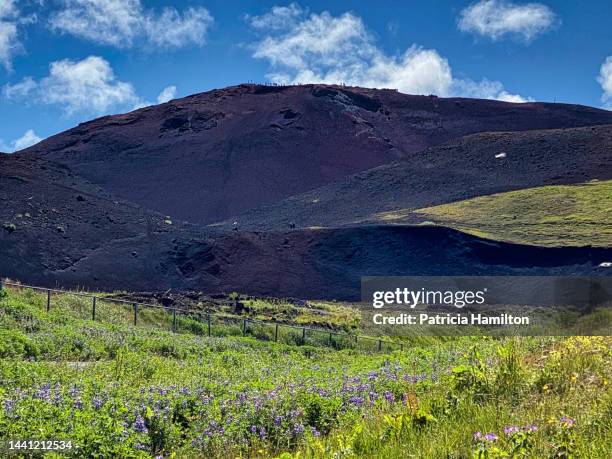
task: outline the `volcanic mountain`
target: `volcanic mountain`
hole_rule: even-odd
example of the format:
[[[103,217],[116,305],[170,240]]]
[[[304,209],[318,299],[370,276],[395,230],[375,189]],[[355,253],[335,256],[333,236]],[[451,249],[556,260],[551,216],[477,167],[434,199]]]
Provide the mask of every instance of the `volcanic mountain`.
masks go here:
[[[394,91],[323,85],[285,86],[242,85],[203,93],[125,114],[100,118],[49,138],[21,153],[54,161],[118,197],[174,217],[197,223],[211,223],[336,181],[352,174],[414,155],[426,148],[476,132],[563,128],[612,123],[612,113],[582,106],[558,104],[514,104],[489,100],[447,99],[430,96],[411,96]]]
[[[516,104],[494,101],[405,95],[395,91],[319,85],[289,86],[239,85],[84,123],[16,154],[0,156],[0,275],[40,284],[128,290],[195,289],[211,292],[233,290],[260,295],[356,299],[361,275],[438,274],[601,274],[600,263],[612,258],[612,248],[544,248],[486,240],[447,228],[424,226],[389,226],[375,218],[380,212],[424,207],[497,192],[536,186],[612,178],[612,112],[574,105],[536,103]]]

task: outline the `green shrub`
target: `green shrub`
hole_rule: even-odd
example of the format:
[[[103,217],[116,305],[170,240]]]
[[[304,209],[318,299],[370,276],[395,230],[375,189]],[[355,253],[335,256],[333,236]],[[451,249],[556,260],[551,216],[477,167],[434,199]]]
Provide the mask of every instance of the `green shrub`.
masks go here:
[[[29,358],[39,356],[39,350],[35,343],[31,339],[21,332],[17,330],[12,330],[0,329],[0,358],[13,358],[18,357]]]

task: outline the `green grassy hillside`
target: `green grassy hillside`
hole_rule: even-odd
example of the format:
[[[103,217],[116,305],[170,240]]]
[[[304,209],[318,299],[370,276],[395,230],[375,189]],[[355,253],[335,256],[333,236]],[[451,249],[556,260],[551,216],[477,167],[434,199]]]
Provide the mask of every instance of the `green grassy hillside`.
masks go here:
[[[317,457],[406,457],[406,452],[422,458],[466,457],[486,451],[489,457],[501,457],[501,451],[525,452],[534,457],[610,457],[612,440],[612,395],[609,382],[612,377],[612,341],[608,338],[530,338],[512,339],[462,338],[408,348],[403,352],[371,354],[354,350],[336,351],[323,347],[289,345],[236,336],[208,337],[191,333],[186,318],[178,334],[163,329],[169,325],[163,312],[139,317],[139,327],[130,326],[131,312],[119,306],[106,305],[95,322],[88,318],[89,302],[67,295],[56,296],[50,313],[44,311],[45,297],[30,291],[11,289],[0,293],[0,439],[70,439],[74,448],[61,454],[74,457]]]
[[[546,186],[484,196],[448,204],[411,211],[396,211],[379,214],[377,218],[392,223],[400,223],[415,214],[427,220],[485,238],[517,243],[547,246],[579,246],[612,247],[612,181],[596,181],[576,185]]]

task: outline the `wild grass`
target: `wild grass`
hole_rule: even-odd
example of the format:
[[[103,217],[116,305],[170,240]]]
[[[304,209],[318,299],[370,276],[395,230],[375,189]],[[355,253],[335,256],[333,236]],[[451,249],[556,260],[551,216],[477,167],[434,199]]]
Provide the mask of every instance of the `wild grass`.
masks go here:
[[[415,210],[395,211],[377,215],[379,219],[394,223],[400,223],[415,214],[430,221],[481,237],[509,242],[545,246],[579,246],[612,247],[612,223],[609,218],[612,213],[612,181],[594,181],[586,183],[570,185],[547,186],[489,195],[443,205]]]
[[[256,319],[266,321],[276,321],[312,327],[328,328],[332,330],[348,332],[359,328],[361,317],[358,311],[353,308],[348,304],[317,301],[308,301],[301,305],[296,305],[280,299],[271,300],[254,298],[241,301],[250,309],[248,315]]]
[[[568,457],[609,458],[612,453],[612,395],[609,382],[612,376],[612,340],[608,337],[473,338],[463,337],[407,346],[403,352],[370,353],[352,349],[336,351],[328,347],[279,343],[240,336],[240,325],[227,325],[225,336],[209,336],[183,327],[181,334],[169,332],[167,316],[143,316],[136,327],[130,325],[131,310],[108,303],[106,312],[115,322],[91,321],[89,303],[58,294],[50,312],[45,312],[45,297],[25,290],[11,289],[0,294],[0,439],[69,439],[80,448],[61,452],[64,457],[194,457],[367,458]]]

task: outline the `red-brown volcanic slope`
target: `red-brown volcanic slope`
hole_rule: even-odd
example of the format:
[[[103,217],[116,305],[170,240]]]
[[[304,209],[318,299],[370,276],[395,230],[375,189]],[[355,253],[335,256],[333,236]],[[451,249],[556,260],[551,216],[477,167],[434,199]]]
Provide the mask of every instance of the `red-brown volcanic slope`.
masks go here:
[[[409,226],[364,226],[327,229],[259,232],[231,231],[226,234],[207,233],[200,227],[175,221],[169,224],[164,216],[116,199],[62,167],[39,158],[4,155],[0,157],[0,224],[14,224],[14,229],[0,227],[0,275],[39,285],[78,287],[103,290],[138,290],[195,289],[211,293],[237,291],[249,294],[354,300],[358,298],[361,275],[607,275],[606,268],[598,268],[599,263],[612,259],[612,249],[574,248],[542,248],[487,241],[446,228]]]
[[[272,205],[258,208],[213,226],[219,229],[229,229],[236,218],[242,229],[269,230],[286,229],[290,221],[299,227],[320,226],[324,227],[362,224],[376,221],[376,214],[389,211],[421,208],[500,192],[547,185],[581,183],[592,179],[607,180],[612,179],[612,124],[578,128],[486,133],[472,134],[406,157],[402,160],[359,173],[319,188],[291,197]],[[506,158],[495,158],[498,153],[506,153]]]
[[[391,91],[326,86],[272,87],[245,85],[196,95],[123,115],[100,118],[50,138],[22,152],[0,158],[0,275],[42,285],[81,286],[103,290],[117,289],[134,290],[196,289],[209,292],[230,291],[276,296],[355,299],[359,293],[359,278],[364,275],[477,274],[607,274],[597,265],[612,258],[612,249],[530,247],[486,241],[445,228],[363,225],[372,213],[396,208],[413,207],[526,186],[604,178],[611,174],[612,113],[587,107],[553,104],[511,104],[493,101],[410,96]],[[219,221],[244,211],[238,231],[225,231],[231,224],[206,227],[202,223]],[[291,218],[299,225],[318,224],[346,227],[285,231]],[[508,157],[502,162],[493,157],[503,149]],[[262,229],[266,232],[246,231],[247,227]]]
[[[134,271],[143,276],[143,267],[150,264],[151,260],[163,256],[163,250],[158,249],[158,241],[163,240],[166,247],[177,232],[190,233],[180,222],[164,223],[165,217],[128,202],[118,200],[63,167],[40,158],[0,154],[0,275],[43,284],[61,283],[77,270],[78,263],[100,253],[106,254],[109,263],[99,266],[89,273],[89,281],[82,284],[94,286],[98,277],[109,279],[121,276],[120,266],[135,263],[141,266]],[[115,258],[113,267],[113,245],[119,241],[128,244],[134,240],[133,247],[125,260]]]
[[[186,221],[210,223],[334,182],[351,174],[394,161],[433,145],[470,133],[479,132],[571,127],[612,122],[612,113],[582,106],[538,103],[514,104],[488,100],[446,99],[429,96],[410,96],[393,91],[318,85],[279,87],[243,85],[195,95],[122,115],[104,117],[84,124],[52,137],[18,154],[36,155],[59,163],[115,196]]]

